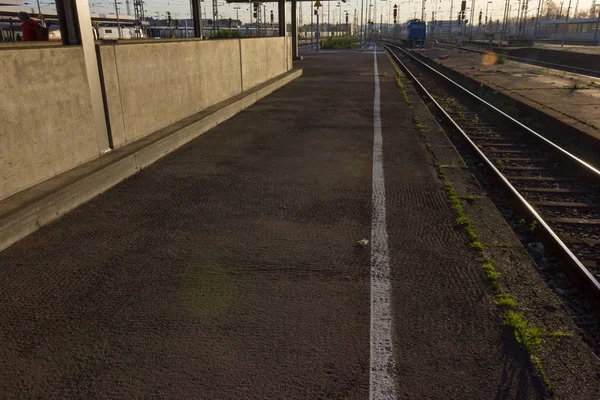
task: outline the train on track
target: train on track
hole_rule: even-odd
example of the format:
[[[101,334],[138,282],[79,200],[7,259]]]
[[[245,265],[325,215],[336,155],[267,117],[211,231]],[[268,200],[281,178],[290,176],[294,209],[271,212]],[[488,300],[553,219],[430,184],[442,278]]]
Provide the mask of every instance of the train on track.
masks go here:
[[[427,23],[418,19],[414,19],[398,25],[394,28],[394,38],[402,42],[412,48],[420,48],[425,47],[427,36]]]

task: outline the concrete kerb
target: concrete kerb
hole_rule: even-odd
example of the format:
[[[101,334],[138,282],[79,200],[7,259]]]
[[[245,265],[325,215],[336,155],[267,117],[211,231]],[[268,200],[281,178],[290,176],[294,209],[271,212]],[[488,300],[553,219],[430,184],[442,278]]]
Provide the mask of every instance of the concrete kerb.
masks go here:
[[[302,75],[303,71],[299,69],[284,74],[268,81],[248,91],[209,108],[195,115],[154,133],[142,139],[127,145],[113,152],[0,201],[0,251],[1,251],[70,211],[95,197],[219,124],[266,96]]]

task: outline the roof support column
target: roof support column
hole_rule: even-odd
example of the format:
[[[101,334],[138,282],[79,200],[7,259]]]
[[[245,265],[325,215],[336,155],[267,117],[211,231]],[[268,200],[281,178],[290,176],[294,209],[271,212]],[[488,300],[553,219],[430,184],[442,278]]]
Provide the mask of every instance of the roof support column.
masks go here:
[[[59,21],[63,45],[78,45],[82,47],[94,121],[95,131],[99,153],[102,154],[111,150],[110,145],[110,140],[105,111],[105,106],[100,79],[100,73],[94,40],[95,40],[92,25],[88,0],[56,0],[57,14]]]
[[[293,59],[297,60],[299,59],[298,46],[298,30],[297,9],[298,5],[296,0],[291,0],[291,27],[292,33],[291,31],[292,39],[292,55]]]
[[[278,0],[278,14],[279,32],[279,36],[286,36],[286,28],[285,7],[285,0]]]
[[[59,28],[61,35],[63,45],[76,45],[81,43],[81,39],[79,36],[79,32],[78,19],[72,14],[76,9],[74,0],[55,0],[57,15],[59,22]]]
[[[202,38],[202,34],[203,34],[202,30],[201,7],[200,0],[192,0],[192,13],[194,32],[194,37],[198,38]]]

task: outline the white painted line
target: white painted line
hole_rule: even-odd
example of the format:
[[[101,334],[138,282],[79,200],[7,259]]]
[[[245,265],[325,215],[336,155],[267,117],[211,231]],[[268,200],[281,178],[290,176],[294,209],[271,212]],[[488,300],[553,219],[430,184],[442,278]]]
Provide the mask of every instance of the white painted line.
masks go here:
[[[370,400],[397,399],[395,388],[394,378],[395,364],[393,353],[392,331],[391,293],[390,271],[388,249],[388,238],[386,224],[385,186],[383,163],[383,146],[381,124],[380,97],[380,87],[377,60],[377,46],[375,45],[373,50],[374,58],[374,123],[372,205],[371,266],[371,287],[370,304],[371,308],[370,329]]]

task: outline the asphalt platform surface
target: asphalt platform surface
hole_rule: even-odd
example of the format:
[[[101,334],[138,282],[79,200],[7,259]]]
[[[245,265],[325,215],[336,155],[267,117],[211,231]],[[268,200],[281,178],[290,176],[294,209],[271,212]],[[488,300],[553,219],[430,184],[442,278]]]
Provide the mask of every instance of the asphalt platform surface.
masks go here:
[[[374,70],[373,46],[362,50],[304,53],[303,76],[143,171],[0,254],[0,393],[2,398],[30,398],[367,399],[370,393],[370,248],[358,246],[358,240],[371,238]],[[381,107],[392,296],[394,379],[398,399],[443,399],[544,398],[545,393],[531,374],[526,355],[506,328],[463,231],[456,226],[455,214],[395,80],[389,59],[382,51],[377,55],[381,85]]]

